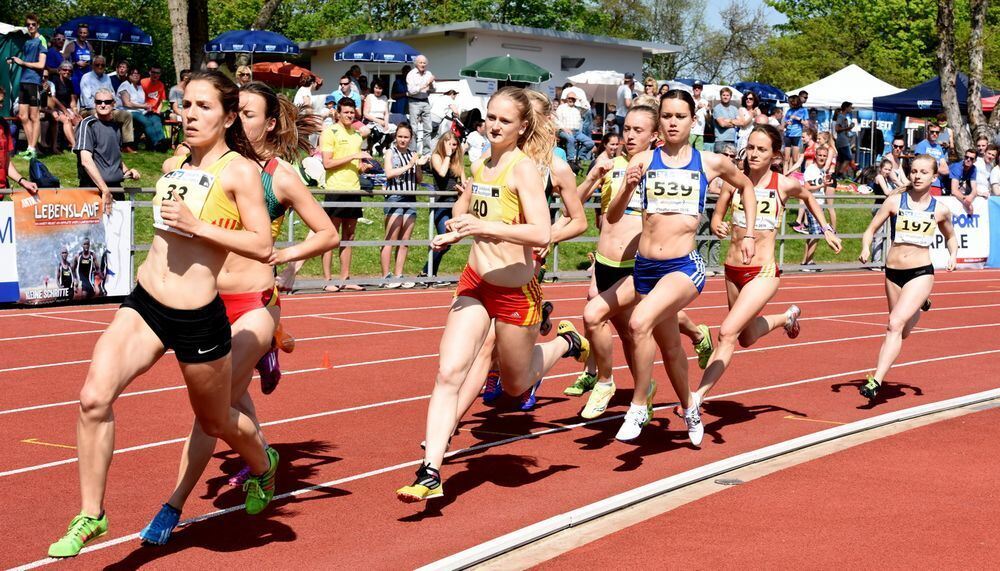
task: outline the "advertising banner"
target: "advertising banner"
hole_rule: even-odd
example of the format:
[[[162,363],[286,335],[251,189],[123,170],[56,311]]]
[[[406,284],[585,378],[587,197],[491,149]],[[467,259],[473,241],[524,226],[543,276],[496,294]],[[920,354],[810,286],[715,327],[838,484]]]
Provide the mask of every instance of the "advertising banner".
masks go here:
[[[991,196],[989,199],[989,208],[988,208],[990,219],[995,219],[999,222],[990,229],[990,243],[989,256],[986,266],[993,268],[1000,268],[1000,196]]]
[[[958,266],[962,268],[979,269],[984,267],[990,251],[990,221],[988,203],[987,199],[981,197],[974,200],[972,214],[967,213],[962,203],[954,197],[936,197],[952,211],[952,221],[958,242]],[[937,230],[931,250],[932,262],[936,269],[946,267],[948,259],[948,253],[944,236]]]
[[[12,202],[2,201],[0,205],[0,303],[15,302],[19,299],[18,281],[16,259],[15,227],[14,222],[14,208]]]
[[[129,202],[116,202],[109,214],[101,216],[99,192],[91,190],[70,189],[46,190],[33,197],[25,192],[14,193],[12,202],[16,235],[16,266],[19,288],[18,302],[32,304],[91,299],[98,297],[127,295],[132,288],[131,231],[131,210]]]

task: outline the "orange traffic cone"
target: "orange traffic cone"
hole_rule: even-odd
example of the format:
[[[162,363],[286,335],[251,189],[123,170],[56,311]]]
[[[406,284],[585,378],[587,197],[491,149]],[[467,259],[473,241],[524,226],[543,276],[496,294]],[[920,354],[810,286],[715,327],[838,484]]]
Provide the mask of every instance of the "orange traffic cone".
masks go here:
[[[330,360],[329,355],[327,351],[324,351],[322,360],[321,367],[325,369],[331,369],[332,367]]]

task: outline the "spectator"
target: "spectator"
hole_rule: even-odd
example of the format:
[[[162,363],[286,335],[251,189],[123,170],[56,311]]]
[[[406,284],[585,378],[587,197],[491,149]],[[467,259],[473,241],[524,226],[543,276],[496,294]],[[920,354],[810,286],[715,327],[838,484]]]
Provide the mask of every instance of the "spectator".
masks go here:
[[[874,193],[877,197],[871,211],[873,218],[884,202],[885,197],[895,194],[900,186],[896,181],[893,172],[895,166],[893,160],[884,157],[880,163],[878,173],[872,186]],[[870,268],[874,271],[881,270],[880,266],[884,266],[885,253],[885,233],[883,228],[879,228],[875,235],[872,247],[872,264]]]
[[[360,95],[363,95],[362,83],[368,81],[362,75],[362,70],[357,64],[353,64],[349,69],[346,75],[348,76],[352,84],[352,89]]]
[[[405,192],[410,193],[417,190],[417,185],[422,179],[422,165],[426,164],[427,158],[409,150],[412,129],[406,122],[398,125],[395,134],[395,143],[386,154],[385,161],[386,190],[392,192]],[[416,210],[413,205],[417,198],[411,194],[388,194],[385,201],[399,205],[384,208],[385,240],[408,241],[411,237],[416,217]],[[402,287],[406,289],[414,287],[415,283],[411,281],[391,282],[394,278],[403,278],[408,250],[408,246],[400,244],[397,248],[393,273],[390,269],[393,245],[383,245],[380,254],[380,262],[384,279],[381,288],[395,288]]]
[[[631,72],[625,72],[624,77],[623,84],[618,87],[616,94],[615,123],[620,134],[623,128],[626,115],[634,97],[634,74]]]
[[[804,174],[803,188],[816,196],[819,204],[824,205],[826,201],[825,197],[834,193],[832,177],[820,167],[829,161],[829,148],[825,145],[819,145],[816,149],[816,164],[807,168]],[[822,268],[818,268],[813,260],[818,240],[813,238],[806,241],[801,264],[803,272],[819,272]],[[805,212],[804,234],[813,235],[821,235],[823,231],[819,223],[811,213]],[[836,227],[835,209],[828,210],[831,226]]]
[[[362,100],[370,93],[368,78],[365,76],[360,76],[357,80],[354,86],[358,88],[357,90]]]
[[[558,130],[559,138],[566,143],[567,158],[569,163],[578,168],[580,159],[588,159],[595,144],[589,131],[583,129],[583,114],[584,110],[577,106],[577,97],[575,92],[567,89],[564,93],[564,98],[556,110],[555,124]]]
[[[160,114],[163,104],[167,99],[167,95],[165,86],[161,80],[162,69],[157,65],[152,65],[149,69],[149,77],[142,79],[141,84],[143,90],[146,96],[146,109],[151,113]]]
[[[33,194],[37,192],[37,185],[21,176],[10,159],[15,151],[15,140],[9,125],[6,119],[0,116],[0,189],[7,189],[12,188],[10,180],[16,182],[29,192]],[[6,96],[6,90],[0,85],[0,105],[1,107]]]
[[[390,110],[392,123],[397,124],[403,121],[408,112],[408,107],[407,86],[406,79],[412,68],[408,65],[403,67],[400,73],[393,83],[390,95],[392,102]]]
[[[756,93],[747,90],[743,95],[736,124],[739,126],[736,149],[741,150],[746,146],[748,138],[757,121],[757,117],[762,113],[759,107],[759,99]]]
[[[775,105],[772,109],[767,121],[767,125],[768,124],[776,128],[779,132],[783,134],[784,130],[782,124],[782,120],[784,112],[783,109]]]
[[[182,111],[184,91],[191,77],[191,70],[187,69],[182,69],[179,75],[180,79],[179,83],[171,88],[168,95],[168,99],[170,106],[170,119],[177,121],[182,121]]]
[[[908,185],[909,181],[906,175],[907,169],[904,164],[903,155],[906,148],[905,141],[902,136],[897,135],[892,140],[890,153],[886,158],[892,165],[892,169],[889,176],[894,187],[900,187]]]
[[[42,74],[46,68],[47,46],[45,38],[39,34],[39,21],[36,15],[29,13],[25,18],[25,25],[28,31],[28,38],[23,44],[20,57],[14,56],[9,59],[22,68],[20,80],[18,114],[27,142],[27,149],[19,156],[25,160],[34,159],[37,153],[36,147],[40,137],[40,114],[42,91]]]
[[[107,89],[113,93],[110,78],[105,72],[106,62],[104,56],[95,56],[93,60],[93,70],[86,73],[80,81],[80,94],[78,100],[81,116],[85,118],[95,112],[95,95],[98,89]],[[135,151],[131,148],[134,140],[132,115],[126,111],[118,109],[113,109],[113,119],[121,125],[121,136],[124,152],[130,153]]]
[[[353,90],[350,76],[346,74],[339,79],[339,89],[328,96],[326,102],[328,103],[331,101],[339,106],[339,101],[345,97],[352,100],[356,110],[360,110],[362,106],[362,101],[359,93]],[[360,120],[360,112],[358,117]]]
[[[802,105],[804,108],[808,100],[809,95],[807,91],[801,89],[798,95],[801,107]]]
[[[942,129],[939,125],[931,123],[926,126],[926,138],[914,147],[915,155],[928,154],[938,161],[938,176],[932,184],[930,193],[934,196],[941,196],[943,187],[942,176],[947,177],[950,171],[947,161],[947,150],[938,142]]]
[[[485,136],[486,127],[485,126],[485,121],[481,119],[476,119],[471,126],[471,130],[466,138],[465,145],[468,150],[468,155],[470,162],[475,162],[481,159],[489,150],[489,143]],[[440,143],[436,148],[440,148]]]
[[[412,144],[415,151],[419,145],[429,155],[431,148],[432,119],[430,114],[429,95],[432,91],[435,77],[431,72],[427,70],[428,61],[425,55],[418,55],[414,60],[415,69],[411,70],[406,76],[407,88],[409,121],[411,126],[417,129],[417,141]]]
[[[118,63],[116,67],[116,73],[110,76],[112,87],[116,94],[117,94],[121,85],[128,82],[130,67],[127,60],[123,60]]]
[[[77,105],[76,96],[73,92],[72,79],[72,64],[65,60],[60,66],[55,78],[51,81],[53,86],[53,96],[49,98],[53,117],[57,123],[62,125],[63,132],[70,147],[75,146],[75,130],[81,119],[80,115],[76,111]],[[51,143],[51,149],[53,153],[58,153],[58,130],[54,128]]]
[[[311,114],[312,106],[312,93],[315,88],[316,82],[315,77],[310,74],[304,74],[299,81],[299,86],[293,98],[293,104],[297,107],[307,109]]]
[[[722,242],[713,238],[711,227],[711,219],[714,214],[716,204],[724,182],[721,178],[716,178],[709,186],[706,196],[704,216],[699,220],[697,248],[704,260],[706,268],[706,275],[710,277],[716,275],[714,268],[719,267],[719,254]],[[735,164],[739,165],[738,153],[736,145],[732,143],[726,143],[721,150],[721,154],[727,157]]]
[[[950,195],[962,202],[967,212],[972,213],[974,200],[979,194],[977,186],[976,151],[968,148],[963,155],[963,160],[950,164]]]
[[[81,91],[81,81],[84,75],[91,71],[91,62],[95,55],[93,47],[88,40],[89,34],[89,28],[86,23],[82,23],[77,26],[74,41],[67,45],[63,54],[65,59],[70,61],[74,65],[72,78],[75,93],[80,97]]]
[[[840,107],[838,116],[834,126],[836,137],[837,164],[836,169],[837,174],[849,178],[853,178],[854,163],[850,135],[856,125],[852,118],[853,108],[852,103],[844,101]]]
[[[737,107],[731,103],[732,95],[732,90],[728,87],[723,87],[720,91],[720,102],[713,109],[713,118],[715,125],[715,144],[714,149],[716,153],[721,153],[727,143],[731,144],[735,146],[737,139],[737,133],[736,129],[739,112]]]
[[[818,110],[814,108],[810,108],[808,111],[808,117],[804,127],[811,128],[818,133],[819,131]],[[800,98],[801,101],[801,95]]]
[[[651,77],[647,77],[644,81],[644,95],[656,97],[657,93],[658,84],[657,80]]]
[[[702,150],[704,145],[704,134],[709,106],[708,101],[702,96],[704,85],[701,80],[696,80],[692,86],[692,93],[695,104],[696,111],[689,141],[694,149]],[[666,83],[663,87],[669,87]]]
[[[115,98],[109,87],[99,87],[94,94],[95,114],[86,117],[80,122],[76,135],[76,144],[73,149],[77,156],[77,168],[80,187],[97,187],[101,192],[103,209],[108,209],[111,199],[110,188],[120,188],[126,178],[137,179],[141,177],[137,170],[128,168],[123,161],[121,152],[122,142],[121,127],[114,119]]]
[[[989,144],[989,139],[984,135],[979,135],[976,140],[976,150],[977,156],[975,164],[977,176],[976,180],[978,196],[984,196],[988,197],[990,193],[990,185],[989,180],[990,174],[994,165],[994,161],[988,160],[987,151]]]
[[[949,148],[953,146],[953,135],[952,130],[948,125],[947,113],[941,111],[936,117],[937,125],[942,129],[938,139],[938,144],[946,148]]]
[[[388,100],[384,93],[384,87],[380,80],[375,80],[372,85],[372,92],[366,96],[364,104],[364,122],[371,127],[368,143],[369,150],[372,154],[379,155],[383,154],[384,149],[391,144],[397,126],[391,123]]]
[[[461,110],[457,102],[457,91],[453,89],[449,89],[444,93],[444,97],[438,97],[432,105],[430,113],[432,126],[431,133],[433,134],[432,147],[436,144],[436,141],[443,133],[451,130],[451,126],[455,118],[460,116]]]
[[[320,148],[323,164],[327,174],[326,189],[342,191],[360,191],[360,173],[368,169],[362,162],[371,159],[370,154],[361,151],[363,137],[353,128],[357,107],[351,93],[342,93],[342,97],[337,101],[337,122],[332,126],[324,129],[320,138]],[[322,259],[324,279],[328,282],[324,289],[330,292],[345,290],[358,291],[364,289],[357,285],[344,283],[350,279],[352,248],[342,244],[346,241],[354,240],[357,221],[362,215],[362,208],[357,206],[324,207],[342,238],[339,254],[340,268],[340,284],[332,284],[331,271],[332,252],[325,252]],[[363,196],[359,194],[326,194],[324,201],[359,202]],[[347,90],[350,91],[350,79],[345,75],[341,82],[347,82]]]
[[[432,175],[434,179],[435,189],[439,191],[462,191],[466,184],[463,153],[455,133],[447,132],[439,139],[430,159]],[[452,207],[457,197],[450,196],[435,199],[435,201],[447,205],[446,207],[432,209],[432,214],[437,234],[443,234],[447,232],[446,224],[452,217]],[[428,262],[420,276],[438,275],[441,261],[450,248],[449,246],[439,250],[432,250]],[[438,281],[435,285],[447,285],[447,282]],[[480,159],[472,159],[470,153],[470,159],[474,163]],[[481,120],[477,120],[481,125],[486,124]]]
[[[242,88],[251,82],[252,78],[252,72],[250,67],[246,65],[240,65],[236,70],[235,77],[237,86]]]
[[[65,35],[61,32],[57,31],[53,33],[50,44],[46,52],[46,67],[50,72],[50,77],[56,77],[59,69],[64,60],[62,53],[65,47]],[[72,65],[69,67],[72,69]]]
[[[658,91],[658,95],[661,96],[666,94],[670,89],[670,84],[668,83],[663,83],[665,84],[661,85]],[[702,81],[698,80],[694,83],[702,83],[700,82]]]
[[[208,71],[220,71],[220,65],[218,61],[209,59],[205,63],[205,69]]]
[[[785,113],[783,120],[784,134],[783,138],[784,146],[784,171],[789,170],[792,165],[798,162],[799,150],[802,134],[802,130],[808,118],[808,112],[802,107],[802,103],[797,95],[792,95],[789,99],[789,108]]]
[[[989,180],[989,193],[994,196],[1000,196],[1000,168],[997,161],[1000,154],[1000,147],[992,143],[988,145],[986,153],[987,161],[987,165],[991,165]],[[980,189],[981,196],[983,191]]]
[[[121,85],[117,93],[121,108],[131,113],[134,121],[140,125],[147,137],[150,147],[157,152],[163,152],[168,148],[169,142],[164,138],[162,121],[160,115],[148,109],[146,95],[141,83],[142,77],[138,68],[133,68],[129,74],[128,81]]]
[[[617,120],[617,115],[613,111],[609,111],[609,112],[605,120],[605,125],[604,127],[605,133],[609,133],[620,134],[621,132],[618,127]]]

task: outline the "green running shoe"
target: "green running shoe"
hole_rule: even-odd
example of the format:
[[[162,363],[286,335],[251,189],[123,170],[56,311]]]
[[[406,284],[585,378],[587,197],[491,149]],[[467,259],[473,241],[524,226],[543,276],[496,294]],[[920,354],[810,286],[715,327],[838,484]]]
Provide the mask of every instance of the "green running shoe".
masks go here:
[[[275,475],[279,461],[279,454],[274,448],[268,447],[266,453],[269,460],[269,468],[263,475],[257,476],[251,475],[244,484],[243,488],[246,493],[246,512],[251,515],[255,515],[263,511],[272,499],[275,489]]]
[[[598,417],[606,411],[608,405],[616,390],[616,386],[613,381],[608,385],[596,384],[593,389],[583,410],[580,415],[586,419],[593,419]]]
[[[695,344],[694,348],[698,357],[698,364],[700,369],[704,370],[706,368],[712,353],[714,349],[712,337],[708,326],[703,324],[696,327],[703,336],[701,341]]]
[[[594,388],[597,381],[596,375],[593,375],[585,371],[580,374],[573,384],[564,389],[564,395],[571,396],[580,396],[586,392]]]
[[[50,545],[48,552],[48,557],[63,558],[76,556],[87,543],[106,534],[109,529],[107,515],[102,513],[100,518],[92,518],[81,513],[74,517],[67,529],[66,534],[58,541]]]

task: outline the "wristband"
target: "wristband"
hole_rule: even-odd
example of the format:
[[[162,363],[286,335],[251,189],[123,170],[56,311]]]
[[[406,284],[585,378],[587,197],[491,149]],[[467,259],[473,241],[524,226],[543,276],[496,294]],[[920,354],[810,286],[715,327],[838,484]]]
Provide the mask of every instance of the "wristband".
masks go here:
[[[17,183],[23,187],[24,185],[23,186],[24,177],[23,176],[19,178],[17,182],[19,182]]]
[[[828,231],[834,234],[836,234],[836,233],[835,229],[830,225],[828,224],[823,227],[823,231],[826,232]]]

